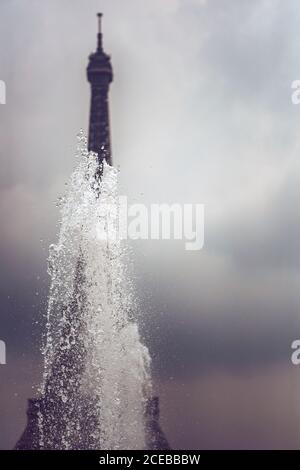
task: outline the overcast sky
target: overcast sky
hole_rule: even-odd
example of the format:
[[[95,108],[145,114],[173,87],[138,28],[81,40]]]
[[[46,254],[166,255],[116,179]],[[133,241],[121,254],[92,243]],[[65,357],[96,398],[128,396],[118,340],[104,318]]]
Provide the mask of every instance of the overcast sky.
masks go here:
[[[133,242],[136,286],[141,305],[143,334],[152,354],[157,387],[161,395],[163,424],[173,448],[300,447],[299,416],[300,370],[290,364],[290,343],[300,337],[299,303],[300,299],[299,203],[300,107],[291,103],[291,82],[300,78],[300,3],[296,0],[103,0],[0,0],[0,78],[7,84],[7,105],[0,105],[1,124],[0,129],[1,311],[0,338],[7,342],[8,364],[0,368],[0,418],[2,424],[0,447],[12,447],[25,422],[26,398],[32,396],[31,386],[39,380],[40,322],[47,293],[46,261],[48,246],[56,238],[58,214],[55,204],[75,163],[76,135],[80,128],[88,129],[89,89],[85,73],[88,55],[96,46],[96,11],[103,11],[104,48],[111,56],[115,75],[110,97],[113,162],[120,168],[121,190],[133,202],[205,203],[206,217],[204,250],[197,252],[185,252],[183,242]]]

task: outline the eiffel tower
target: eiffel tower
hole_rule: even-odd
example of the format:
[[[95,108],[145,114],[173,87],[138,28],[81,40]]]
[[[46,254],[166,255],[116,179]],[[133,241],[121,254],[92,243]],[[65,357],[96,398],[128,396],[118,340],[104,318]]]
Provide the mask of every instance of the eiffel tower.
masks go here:
[[[79,335],[76,341],[68,350],[54,358],[51,368],[51,372],[47,379],[42,397],[28,400],[27,417],[27,425],[15,448],[17,450],[42,449],[60,449],[66,428],[66,422],[74,423],[74,415],[80,415],[82,433],[75,433],[72,441],[72,429],[68,431],[72,445],[72,449],[98,449],[99,445],[93,436],[93,430],[97,424],[95,417],[90,413],[91,403],[85,403],[79,395],[70,406],[63,407],[61,399],[52,391],[57,389],[58,382],[67,389],[70,385],[70,376],[72,385],[75,389],[83,367],[83,362],[77,359],[85,357],[84,344]],[[98,154],[99,166],[99,176],[101,177],[103,161],[112,164],[109,116],[109,87],[114,78],[110,58],[103,50],[102,27],[102,14],[98,13],[98,24],[97,47],[96,51],[90,55],[87,70],[87,78],[91,86],[91,96],[88,149]],[[145,414],[145,425],[146,445],[147,449],[158,450],[169,449],[169,445],[159,425],[159,398],[156,396],[148,399]],[[81,289],[83,271],[79,257],[76,273],[74,299],[63,314],[71,320],[65,323],[68,330],[71,321],[73,327],[77,332],[82,328],[80,311],[84,302],[84,293]],[[43,426],[46,430],[42,446],[39,427],[39,413],[43,413],[44,421]],[[62,338],[70,333],[66,330],[61,331]]]

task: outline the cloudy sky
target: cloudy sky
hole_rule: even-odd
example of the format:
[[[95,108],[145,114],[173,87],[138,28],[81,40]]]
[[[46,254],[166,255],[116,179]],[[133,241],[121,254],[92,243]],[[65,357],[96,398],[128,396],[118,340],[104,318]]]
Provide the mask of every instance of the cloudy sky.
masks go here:
[[[25,423],[26,399],[34,394],[32,387],[40,380],[40,341],[48,284],[46,261],[49,242],[55,241],[59,214],[55,204],[75,163],[76,135],[80,128],[88,129],[89,89],[85,73],[88,55],[96,46],[96,11],[104,11],[104,46],[111,56],[115,76],[110,95],[112,138],[114,164],[120,168],[121,191],[131,202],[204,203],[206,212],[205,245],[201,252],[188,252],[181,241],[132,242],[135,282],[140,301],[142,331],[153,358],[153,370],[161,401],[163,426],[173,448],[300,448],[300,369],[290,364],[291,342],[300,337],[300,253],[298,246],[300,227],[299,195],[300,107],[291,103],[291,82],[300,78],[300,3],[296,0],[88,0],[0,0],[0,78],[7,84],[7,105],[0,105],[0,135],[1,305],[0,336],[7,344],[7,366],[0,366],[0,446],[7,449],[13,446]]]

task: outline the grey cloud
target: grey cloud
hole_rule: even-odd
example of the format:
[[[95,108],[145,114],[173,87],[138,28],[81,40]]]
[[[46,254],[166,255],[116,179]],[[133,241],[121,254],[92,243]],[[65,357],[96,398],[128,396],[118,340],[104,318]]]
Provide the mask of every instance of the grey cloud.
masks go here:
[[[105,48],[112,56],[115,78],[111,91],[111,114],[114,163],[120,166],[122,191],[134,202],[200,202],[206,204],[206,243],[203,251],[192,255],[183,251],[182,243],[134,244],[137,293],[141,300],[141,321],[145,338],[152,351],[155,369],[161,380],[172,374],[180,382],[184,370],[203,379],[212,373],[237,375],[244,385],[242,375],[286,363],[289,359],[289,343],[300,329],[297,312],[299,307],[299,253],[297,242],[299,231],[299,107],[290,105],[290,82],[300,77],[299,28],[300,10],[298,1],[232,0],[228,1],[158,0],[148,2],[115,0],[103,2]],[[85,74],[87,56],[95,47],[96,24],[94,16],[100,2],[79,0],[65,1],[9,0],[0,3],[1,30],[0,79],[7,81],[7,105],[0,107],[1,171],[0,179],[1,255],[1,314],[0,333],[19,358],[24,353],[38,356],[48,281],[46,270],[47,246],[56,237],[58,214],[54,202],[63,190],[74,163],[75,136],[80,128],[87,128],[89,95]],[[24,407],[35,372],[22,379],[19,402]],[[10,428],[5,445],[11,445],[17,432]],[[205,443],[211,447],[215,435],[220,436],[215,429]],[[17,381],[13,362],[6,370]],[[260,426],[253,424],[250,440],[255,443],[255,432]],[[225,409],[227,400],[219,398],[219,409]],[[6,412],[2,411],[7,428],[11,427]],[[178,393],[164,384],[172,397]],[[4,401],[14,387],[11,382]],[[177,420],[169,414],[167,424]],[[268,398],[261,393],[262,404]],[[178,446],[181,437],[173,437]],[[32,326],[37,318],[42,324]],[[193,394],[193,384],[186,386]],[[252,407],[246,404],[245,415]],[[192,427],[193,437],[199,431]],[[229,446],[233,437],[223,444]]]

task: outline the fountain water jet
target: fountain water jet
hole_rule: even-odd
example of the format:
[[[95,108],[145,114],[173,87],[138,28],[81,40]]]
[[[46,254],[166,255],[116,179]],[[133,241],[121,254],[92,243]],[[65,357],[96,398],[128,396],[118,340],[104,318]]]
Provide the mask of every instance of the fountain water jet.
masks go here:
[[[40,447],[67,448],[81,447],[109,449],[145,449],[145,404],[151,392],[150,359],[147,349],[141,342],[137,326],[132,319],[134,307],[133,295],[125,264],[126,248],[118,236],[118,205],[117,171],[104,162],[101,182],[94,179],[99,164],[96,155],[87,151],[85,138],[81,133],[80,140],[79,162],[71,177],[61,208],[61,225],[58,243],[51,246],[49,260],[49,272],[51,276],[51,284],[47,316],[47,336],[44,350],[45,366],[41,395],[45,405],[39,412]]]

